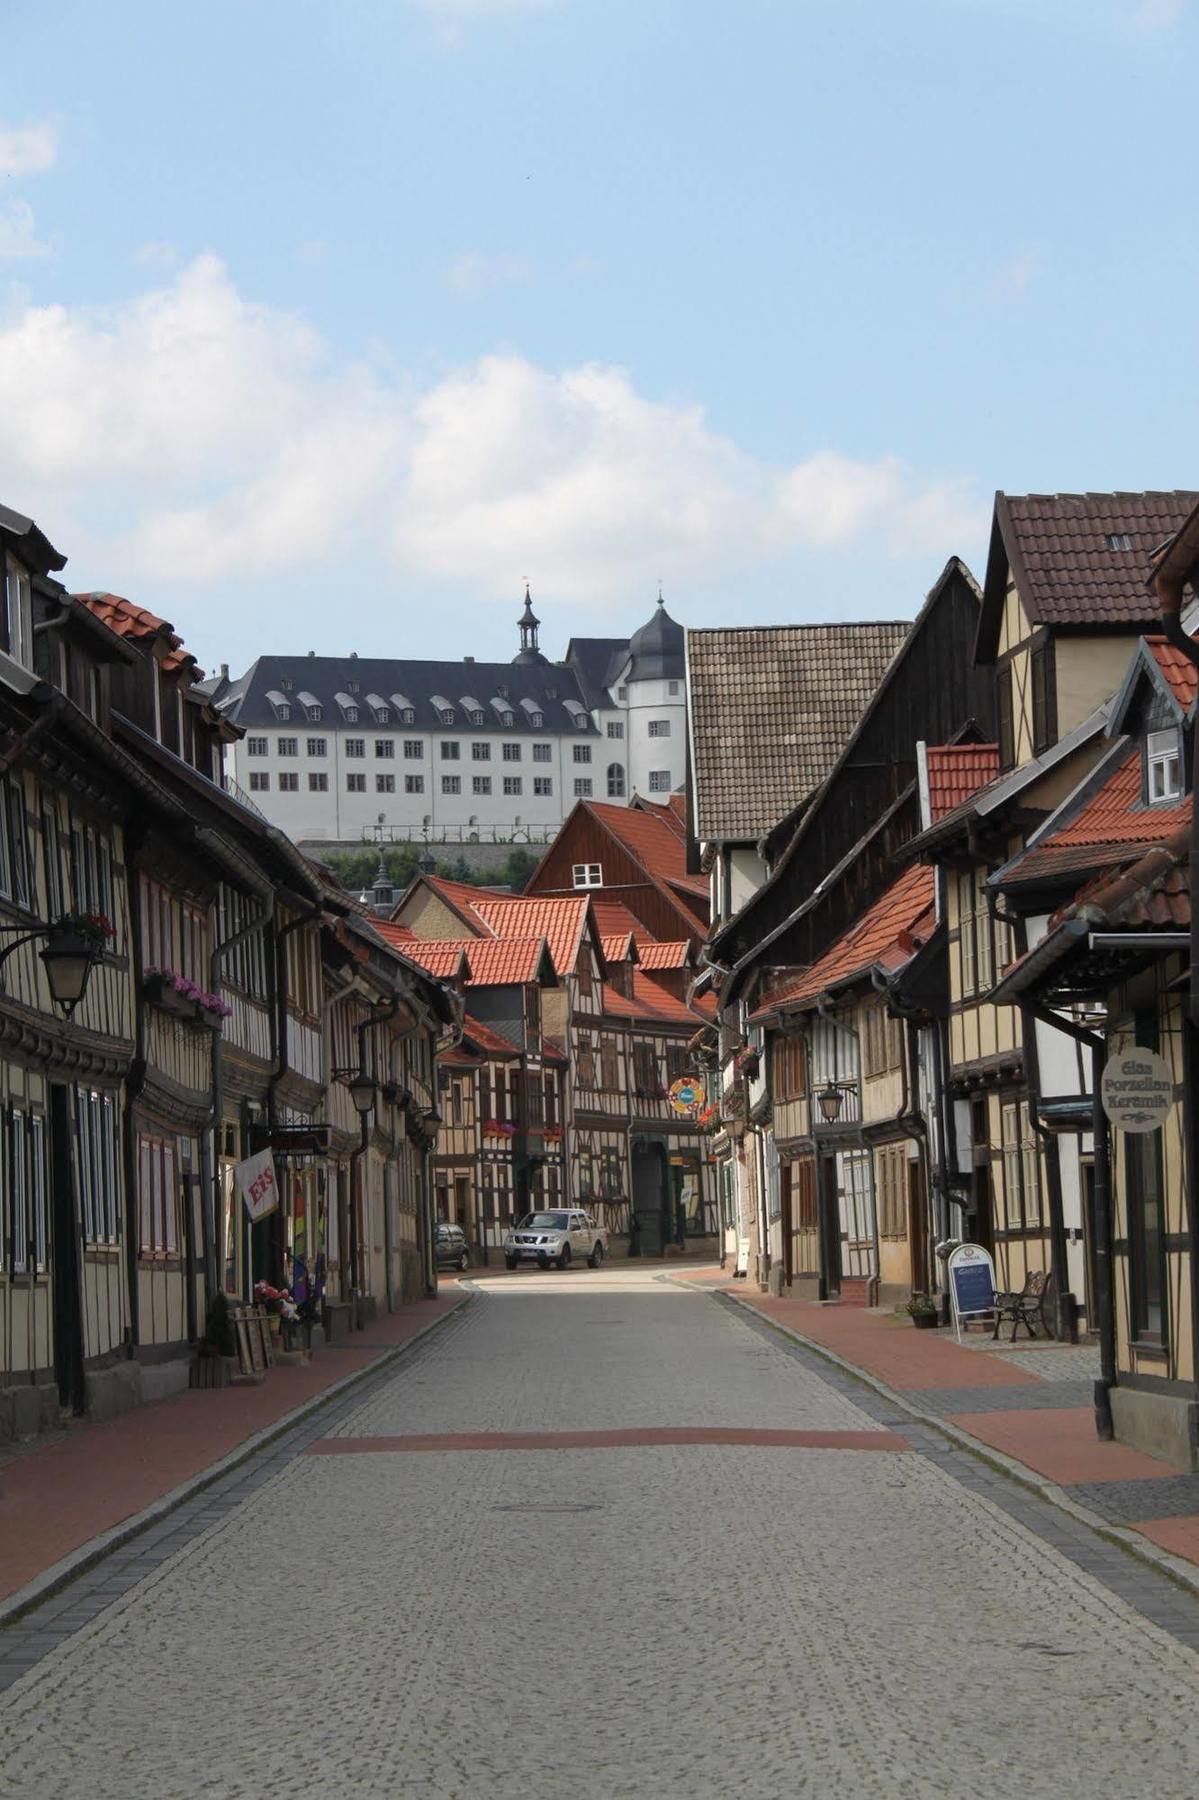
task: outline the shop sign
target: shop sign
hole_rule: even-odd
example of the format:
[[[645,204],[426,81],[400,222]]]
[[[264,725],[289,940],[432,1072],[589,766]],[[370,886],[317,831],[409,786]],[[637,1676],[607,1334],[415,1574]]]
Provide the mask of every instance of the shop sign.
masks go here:
[[[234,1178],[237,1186],[242,1195],[250,1221],[255,1223],[279,1207],[279,1191],[271,1151],[264,1150],[235,1165]]]
[[[993,1260],[986,1250],[977,1244],[961,1244],[948,1257],[947,1270],[956,1335],[961,1340],[961,1324],[964,1319],[993,1316],[995,1309],[995,1277]]]
[[[694,1116],[706,1103],[706,1092],[703,1082],[696,1077],[687,1076],[674,1080],[669,1089],[669,1098],[673,1111],[682,1116]]]
[[[1130,1133],[1144,1133],[1158,1129],[1163,1125],[1173,1101],[1174,1085],[1170,1067],[1160,1054],[1145,1048],[1132,1046],[1111,1056],[1105,1065],[1101,1080],[1101,1100],[1106,1117],[1117,1128]]]

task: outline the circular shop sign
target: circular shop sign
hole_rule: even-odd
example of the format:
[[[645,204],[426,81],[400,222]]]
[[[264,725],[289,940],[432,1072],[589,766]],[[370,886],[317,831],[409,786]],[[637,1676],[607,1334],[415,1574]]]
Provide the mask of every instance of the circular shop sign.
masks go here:
[[[703,1083],[694,1077],[682,1077],[670,1084],[669,1099],[674,1110],[681,1115],[694,1113],[705,1104],[706,1093]]]
[[[1162,1127],[1173,1101],[1174,1083],[1169,1066],[1161,1055],[1148,1049],[1133,1046],[1111,1056],[1104,1067],[1101,1083],[1101,1098],[1104,1111],[1110,1122],[1119,1129],[1132,1133],[1148,1132]]]

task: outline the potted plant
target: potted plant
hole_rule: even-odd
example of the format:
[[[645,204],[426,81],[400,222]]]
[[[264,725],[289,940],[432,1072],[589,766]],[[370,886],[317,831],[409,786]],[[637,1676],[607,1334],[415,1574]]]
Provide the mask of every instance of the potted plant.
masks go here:
[[[272,1336],[277,1339],[281,1333],[284,1320],[293,1321],[298,1317],[296,1305],[287,1289],[278,1289],[264,1280],[256,1283],[253,1291],[255,1304],[263,1308],[267,1315]]]
[[[911,1318],[915,1329],[935,1329],[939,1320],[939,1313],[937,1305],[933,1298],[923,1293],[914,1293],[905,1308]]]
[[[96,954],[102,952],[115,935],[115,927],[105,915],[97,913],[69,912],[55,921],[54,932],[64,939],[73,939]]]

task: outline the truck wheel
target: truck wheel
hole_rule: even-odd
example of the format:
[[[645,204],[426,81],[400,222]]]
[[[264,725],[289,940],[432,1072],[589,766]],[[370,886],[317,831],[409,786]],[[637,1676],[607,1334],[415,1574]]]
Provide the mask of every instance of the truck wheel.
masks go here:
[[[564,1244],[557,1260],[557,1265],[560,1271],[564,1271],[569,1267],[571,1260],[571,1249],[569,1244]]]
[[[537,1257],[538,1267],[543,1270],[548,1270],[549,1266],[549,1259],[547,1255],[543,1253],[539,1253]]]
[[[596,1243],[593,1248],[588,1258],[589,1266],[594,1269],[599,1268],[602,1263],[604,1255],[604,1249],[602,1243]]]
[[[509,1271],[515,1270],[519,1259],[515,1256],[505,1256],[505,1262],[506,1266]]]

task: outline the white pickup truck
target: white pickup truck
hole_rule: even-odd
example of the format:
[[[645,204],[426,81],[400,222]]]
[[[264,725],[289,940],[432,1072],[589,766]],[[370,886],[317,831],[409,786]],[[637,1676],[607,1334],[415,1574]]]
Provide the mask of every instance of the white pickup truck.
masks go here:
[[[553,1263],[563,1271],[574,1261],[585,1259],[590,1267],[599,1268],[607,1252],[607,1231],[584,1212],[576,1208],[528,1213],[504,1238],[503,1250],[507,1267],[514,1270],[521,1260],[535,1261],[543,1269]]]

